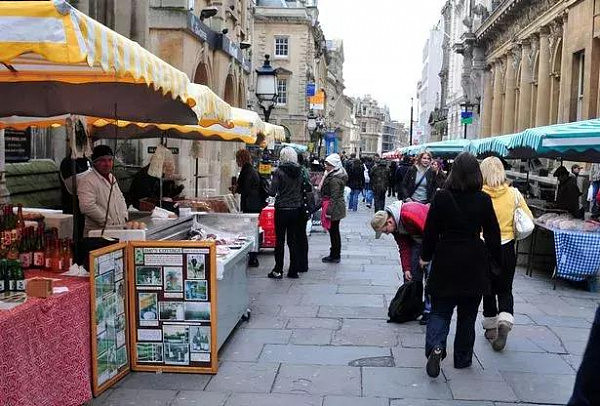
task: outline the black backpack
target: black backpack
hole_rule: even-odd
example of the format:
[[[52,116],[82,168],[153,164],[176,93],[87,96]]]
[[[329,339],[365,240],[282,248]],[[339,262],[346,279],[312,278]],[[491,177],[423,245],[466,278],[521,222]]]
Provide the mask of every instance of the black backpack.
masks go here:
[[[388,311],[389,322],[402,323],[415,320],[422,314],[424,307],[422,298],[423,296],[423,284],[419,281],[409,281],[400,286],[396,294],[390,303]]]

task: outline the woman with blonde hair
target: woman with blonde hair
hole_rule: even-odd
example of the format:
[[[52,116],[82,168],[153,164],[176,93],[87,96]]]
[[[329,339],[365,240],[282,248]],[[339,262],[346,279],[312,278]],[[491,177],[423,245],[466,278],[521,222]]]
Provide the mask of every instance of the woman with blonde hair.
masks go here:
[[[432,160],[432,154],[426,151],[418,155],[414,165],[407,172],[403,179],[401,187],[401,195],[398,196],[399,200],[410,201],[415,201],[426,204],[431,201],[435,192],[436,188],[435,173],[430,168]]]
[[[488,157],[481,162],[480,166],[483,177],[483,191],[491,197],[494,208],[501,232],[502,252],[499,275],[492,276],[492,293],[483,297],[483,326],[486,331],[485,335],[491,343],[494,350],[499,351],[504,349],[508,334],[512,328],[514,321],[514,303],[512,288],[516,265],[514,225],[514,213],[518,205],[532,218],[532,214],[520,192],[515,188],[508,185],[504,168],[502,161],[496,157]]]

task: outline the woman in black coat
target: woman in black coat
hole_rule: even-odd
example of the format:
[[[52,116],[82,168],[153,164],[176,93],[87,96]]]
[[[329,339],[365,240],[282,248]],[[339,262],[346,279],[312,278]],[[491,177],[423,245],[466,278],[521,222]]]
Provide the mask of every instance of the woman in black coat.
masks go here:
[[[416,160],[415,165],[410,168],[405,175],[402,181],[401,192],[401,196],[397,196],[399,200],[410,201],[415,201],[426,204],[430,202],[436,189],[435,173],[430,168],[432,157],[429,152],[424,152],[419,154]]]
[[[261,197],[261,189],[260,176],[256,169],[253,166],[251,160],[251,156],[248,150],[241,149],[236,152],[236,163],[241,169],[237,180],[235,192],[240,194],[240,208],[243,213],[260,213],[262,209],[266,206],[266,202]]]
[[[488,259],[490,256],[500,263],[501,251],[501,239],[499,227],[490,197],[482,191],[483,179],[477,159],[469,153],[461,153],[456,159],[444,188],[435,194],[427,218],[421,255],[421,267],[432,261],[430,275],[427,284],[427,290],[432,298],[432,309],[427,327],[426,342],[427,372],[430,377],[438,377],[440,370],[440,362],[446,355],[446,341],[454,308],[457,307],[457,326],[454,344],[454,368],[465,368],[471,366],[475,336],[475,322],[479,305],[484,294],[488,294],[490,290],[490,268]],[[482,232],[486,243],[479,237]]]

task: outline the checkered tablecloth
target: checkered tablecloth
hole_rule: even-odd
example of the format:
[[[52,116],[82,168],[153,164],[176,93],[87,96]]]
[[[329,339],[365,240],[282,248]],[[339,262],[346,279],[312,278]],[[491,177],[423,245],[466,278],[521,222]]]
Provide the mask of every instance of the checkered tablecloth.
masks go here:
[[[598,274],[600,270],[600,233],[595,233],[552,229],[554,236],[556,259],[556,276],[562,278],[574,281],[581,281]]]

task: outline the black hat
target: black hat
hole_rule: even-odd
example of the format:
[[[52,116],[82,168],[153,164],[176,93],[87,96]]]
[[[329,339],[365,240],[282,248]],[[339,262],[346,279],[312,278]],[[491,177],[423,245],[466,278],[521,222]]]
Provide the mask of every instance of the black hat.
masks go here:
[[[566,167],[562,166],[559,166],[554,172],[553,176],[556,177],[564,176],[565,175],[569,175],[569,172]]]
[[[111,148],[107,145],[98,145],[94,147],[92,154],[92,161],[95,161],[100,158],[107,156],[114,157],[114,154]]]

